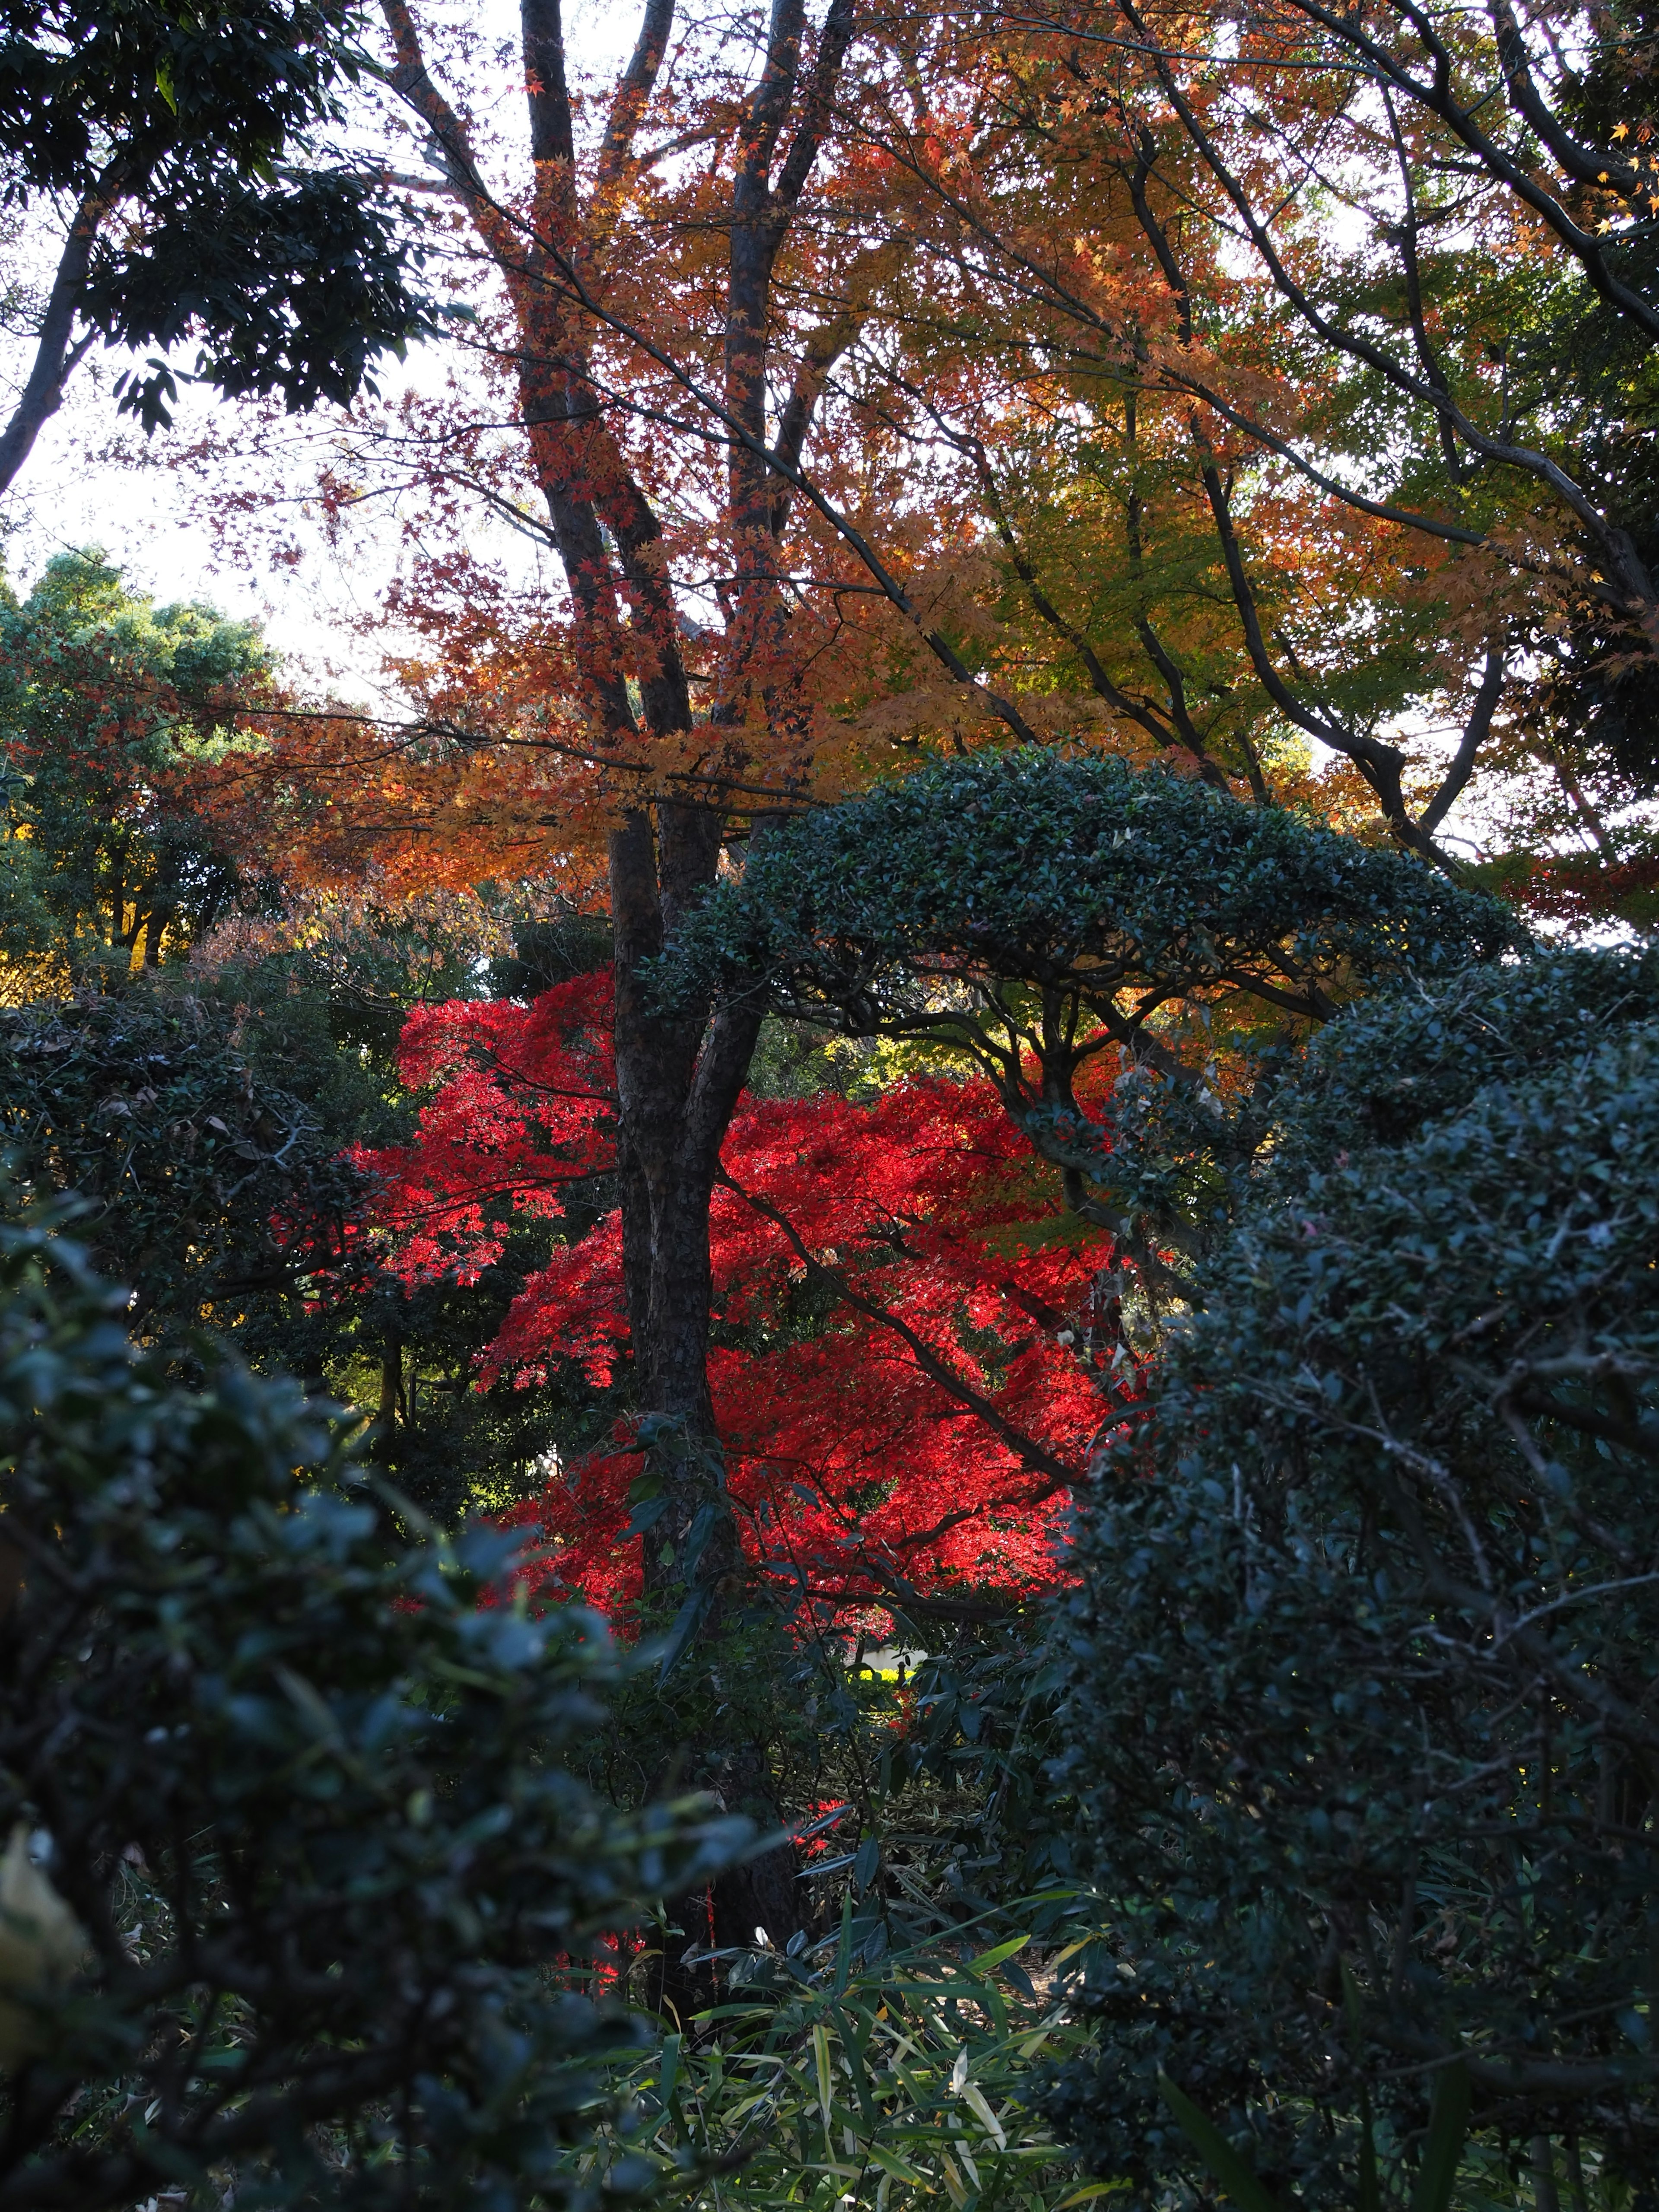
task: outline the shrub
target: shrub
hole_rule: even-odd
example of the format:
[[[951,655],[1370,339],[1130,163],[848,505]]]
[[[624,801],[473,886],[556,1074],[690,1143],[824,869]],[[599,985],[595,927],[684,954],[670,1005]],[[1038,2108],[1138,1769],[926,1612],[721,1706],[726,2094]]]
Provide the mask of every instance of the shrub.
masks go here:
[[[1659,1882],[1651,1820],[1659,1749],[1659,1546],[1651,1503],[1659,1432],[1659,1029],[1650,965],[1583,953],[1471,974],[1344,1013],[1321,1035],[1232,1229],[1200,1274],[1201,1305],[1171,1338],[1149,1428],[1121,1446],[1085,1519],[1073,1626],[1067,1780],[1084,1802],[1117,1955],[1097,1986],[1097,2055],[1063,2075],[1054,2106],[1103,2172],[1161,2179],[1192,2164],[1156,2083],[1160,2069],[1215,2118],[1271,2187],[1360,2202],[1356,2171],[1368,2112],[1396,2173],[1416,2159],[1436,2069],[1466,2057],[1474,2099],[1470,2155],[1492,2166],[1523,2145],[1545,2203],[1557,2157],[1623,2185],[1659,2171],[1652,1994]]]
[[[82,1201],[79,1226],[94,1267],[135,1286],[128,1322],[143,1336],[167,1336],[205,1322],[225,1328],[250,1309],[297,1306],[321,1273],[343,1261],[349,1224],[362,1199],[362,1178],[340,1158],[315,1109],[256,1066],[228,1008],[182,991],[134,985],[0,1012],[0,1142],[23,1189],[44,1200],[72,1191]]]
[[[16,2057],[0,2142],[0,2193],[9,2205],[91,2212],[166,2188],[259,2190],[261,2202],[406,2205],[559,2203],[578,2190],[567,2154],[600,2123],[606,2099],[591,2062],[628,2039],[628,2025],[570,1991],[568,1966],[660,1897],[699,1882],[742,1846],[743,1823],[706,1819],[698,1800],[621,1816],[571,1775],[568,1756],[605,1723],[599,1694],[622,1667],[595,1616],[574,1610],[534,1614],[504,1590],[516,1540],[479,1527],[443,1541],[349,1462],[295,1389],[227,1368],[192,1395],[133,1346],[76,1250],[40,1228],[0,1228],[0,1447],[7,1592],[0,1632],[0,1832],[35,1832],[45,1870],[3,1882],[10,1935],[36,1954],[28,1972],[2,1950]],[[79,1925],[77,1972],[40,1924],[41,1897],[61,1897]]]

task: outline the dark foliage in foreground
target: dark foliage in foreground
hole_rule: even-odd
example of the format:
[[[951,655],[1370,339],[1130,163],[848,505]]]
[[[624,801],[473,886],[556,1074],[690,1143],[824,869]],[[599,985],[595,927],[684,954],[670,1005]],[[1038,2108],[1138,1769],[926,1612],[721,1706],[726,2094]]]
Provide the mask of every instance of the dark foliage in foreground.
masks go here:
[[[1063,2077],[1055,2106],[1103,2173],[1165,2179],[1193,2163],[1156,2086],[1160,2068],[1217,2118],[1270,2185],[1303,2187],[1313,2202],[1358,2201],[1358,2148],[1369,2109],[1387,2158],[1410,2171],[1437,2066],[1465,2051],[1474,2097],[1471,2156],[1645,2183],[1659,2170],[1659,2067],[1648,2023],[1659,1881],[1651,1808],[1659,1743],[1659,1559],[1651,1498],[1659,1437],[1659,986],[1650,961],[1578,953],[1479,970],[1342,1015],[1321,1035],[1253,1188],[1197,1279],[1202,1305],[1172,1334],[1151,1426],[1122,1445],[1082,1534],[1086,1585],[1073,1607],[1068,1780],[1084,1802],[1117,1956],[1097,1988],[1098,2057]]]
[[[0,1825],[11,1831],[0,2029],[15,2074],[0,2129],[0,2206],[92,2208],[130,2203],[166,2186],[261,2189],[264,2203],[424,2205],[556,2203],[579,2194],[568,2155],[606,2117],[594,2058],[628,2036],[569,1989],[561,1970],[659,1898],[703,1880],[743,1844],[743,1823],[705,1818],[701,1800],[617,1814],[569,1772],[569,1754],[605,1723],[597,1696],[621,1666],[594,1616],[486,1601],[510,1564],[511,1541],[478,1528],[452,1542],[404,1530],[372,1480],[354,1472],[293,1390],[227,1369],[203,1395],[183,1394],[128,1343],[112,1299],[65,1243],[37,1230],[0,1230],[0,1455],[7,1577],[0,1637]],[[80,1924],[71,1932],[21,1857],[29,1832],[49,1840],[46,1875]]]

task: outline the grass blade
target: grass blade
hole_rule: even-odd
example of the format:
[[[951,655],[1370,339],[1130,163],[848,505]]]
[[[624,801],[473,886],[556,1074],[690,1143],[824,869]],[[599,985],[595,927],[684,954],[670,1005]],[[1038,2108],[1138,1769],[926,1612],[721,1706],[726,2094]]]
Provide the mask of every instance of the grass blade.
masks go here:
[[[1441,2070],[1434,2089],[1428,2132],[1419,2175],[1411,2202],[1411,2212],[1449,2212],[1467,2130],[1471,2100],[1471,2086],[1467,2064],[1461,2060]]]

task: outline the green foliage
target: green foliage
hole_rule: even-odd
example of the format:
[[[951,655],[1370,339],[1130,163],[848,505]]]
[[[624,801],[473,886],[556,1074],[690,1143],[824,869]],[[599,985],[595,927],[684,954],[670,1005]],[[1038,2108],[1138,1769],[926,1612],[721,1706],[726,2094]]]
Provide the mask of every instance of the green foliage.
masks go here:
[[[657,972],[664,1000],[714,988],[764,992],[783,1014],[854,1036],[899,1039],[978,1066],[1043,1158],[1060,1167],[1070,1210],[1111,1229],[1149,1285],[1193,1294],[1167,1255],[1195,1256],[1229,1209],[1228,1188],[1264,1140],[1263,1110],[1309,1030],[1354,997],[1411,975],[1442,976],[1526,942],[1511,910],[1396,852],[1371,849],[1272,806],[1245,805],[1199,781],[1098,757],[1020,750],[935,765],[861,799],[805,815],[757,845],[739,882],[721,884],[680,927]],[[1119,1059],[1109,1144],[1076,1086],[1086,1062],[1109,1050]]]
[[[0,1446],[8,1586],[0,1632],[0,1822],[41,1830],[50,1879],[85,1931],[85,1964],[72,1981],[16,1992],[33,2015],[33,2054],[7,2094],[0,2189],[17,2206],[114,2207],[162,2188],[291,2204],[550,2204],[587,2197],[567,2154],[592,2136],[607,2103],[596,2062],[628,2040],[627,2026],[571,1992],[568,1967],[658,1896],[702,1881],[743,1844],[743,1823],[707,1818],[702,1801],[617,1814],[571,1775],[570,1753],[605,1723],[598,1696],[623,1669],[599,1620],[580,1610],[534,1614],[503,1595],[516,1540],[476,1526],[452,1542],[427,1531],[342,1454],[292,1389],[226,1368],[201,1395],[182,1393],[126,1340],[115,1297],[89,1278],[75,1249],[40,1229],[0,1229]],[[611,2171],[613,2187],[643,2177],[638,2160]]]
[[[84,1203],[82,1228],[99,1269],[133,1286],[130,1325],[150,1340],[204,1326],[224,1332],[244,1324],[252,1311],[293,1319],[344,1258],[348,1224],[362,1200],[362,1178],[343,1160],[315,1109],[264,1071],[256,1076],[234,1011],[179,989],[136,981],[116,992],[0,1011],[0,1145],[24,1188],[40,1199],[76,1193]]]
[[[1065,2075],[1054,2106],[1100,2171],[1152,2185],[1181,2172],[1188,2157],[1157,2086],[1164,2073],[1210,2115],[1273,2194],[1353,2202],[1362,2142],[1374,2134],[1389,2193],[1407,2193],[1435,2067],[1462,2054],[1474,2091],[1470,2158],[1501,2166],[1509,2145],[1559,2142],[1613,2188],[1659,2173],[1652,1994],[1659,1876],[1651,1830],[1659,1587],[1651,1500],[1659,1424],[1659,1023],[1651,964],[1583,952],[1474,971],[1350,1010],[1318,1037],[1229,1231],[1195,1273],[1200,1305],[1169,1334],[1149,1424],[1124,1437],[1085,1519],[1072,1629],[1068,1779],[1083,1802],[1115,1960],[1097,1980],[1098,2055]]]
[[[557,1459],[599,1439],[616,1416],[611,1394],[587,1390],[574,1370],[539,1390],[477,1389],[475,1361],[529,1274],[546,1261],[553,1232],[546,1223],[513,1218],[501,1260],[468,1284],[445,1280],[411,1290],[382,1268],[364,1226],[370,1184],[348,1156],[352,1146],[396,1143],[408,1135],[413,1106],[392,1057],[402,1023],[414,1005],[477,990],[482,957],[458,925],[370,917],[325,949],[184,977],[171,967],[60,999],[54,992],[0,1014],[0,1148],[35,1195],[79,1194],[88,1206],[81,1226],[100,1269],[134,1289],[128,1322],[150,1343],[210,1331],[259,1371],[284,1371],[376,1417],[375,1455],[418,1505],[450,1526],[470,1511],[512,1504],[541,1490]],[[514,961],[495,963],[489,980],[511,980],[528,959],[553,960],[550,926],[530,925]]]
[[[138,1],[36,0],[8,9],[0,37],[0,134],[7,146],[9,194],[24,202],[58,197],[128,209],[138,219],[108,225],[69,297],[83,325],[114,345],[170,348],[191,335],[202,343],[196,372],[226,393],[281,393],[290,409],[352,398],[378,356],[431,326],[428,312],[408,289],[409,246],[374,183],[335,157],[307,161],[308,141],[337,112],[339,88],[359,75],[354,9],[337,0],[254,0],[183,13]],[[123,398],[149,426],[166,420],[175,380],[153,360]]]
[[[1056,1668],[1047,1618],[1035,1611],[969,1627],[931,1630],[932,1651],[867,1656],[830,1638],[725,1638],[702,1680],[635,1680],[617,1707],[621,1729],[641,1732],[642,1691],[674,1731],[765,1732],[781,1796],[816,1813],[801,1850],[802,1928],[788,1940],[708,1950],[709,1919],[689,1899],[678,1917],[693,1940],[672,1981],[675,2032],[628,2069],[627,2141],[671,2172],[702,2166],[696,2206],[878,2204],[890,2212],[932,2196],[958,2206],[1053,2207],[1076,2190],[1075,2155],[1055,2140],[1036,2093],[1048,2071],[1088,2046],[1071,1985],[1095,1933],[1093,1900],[1062,1876],[1075,1808],[1042,1785],[1042,1767],[1053,1747]],[[708,1676],[730,1703],[724,1713],[707,1712]],[[930,1631],[901,1620],[907,1640]]]
[[[1571,949],[1512,963],[1474,965],[1419,993],[1387,994],[1354,1006],[1314,1036],[1280,1108],[1273,1170],[1289,1177],[1331,1166],[1340,1153],[1405,1143],[1431,1123],[1461,1113],[1491,1084],[1513,1085],[1595,1051],[1603,1038],[1629,1024],[1659,1019],[1659,957]]]
[[[184,946],[225,913],[240,886],[225,849],[192,807],[180,777],[192,765],[220,759],[233,744],[237,712],[266,695],[272,669],[258,631],[200,605],[158,605],[127,588],[118,569],[97,552],[63,554],[49,562],[26,601],[0,608],[0,749],[4,751],[9,812],[0,884],[0,950],[23,967],[24,989],[58,986],[101,965],[125,969],[137,948],[155,964],[163,946]]]
[[[1417,2183],[1411,2197],[1412,2212],[1447,2212],[1453,2197],[1465,2141],[1471,2098],[1467,2067],[1460,2063],[1442,2069],[1437,2075]],[[1165,2075],[1158,2082],[1164,2101],[1213,2177],[1240,2212],[1281,2212],[1281,2208],[1214,2123]],[[1377,2174],[1375,2138],[1368,2112],[1362,2113],[1358,2212],[1376,2212]]]
[[[1265,1176],[1286,1187],[1348,1152],[1407,1140],[1431,1120],[1462,1109],[1488,1082],[1521,1078],[1594,1046],[1606,1027],[1659,1015],[1659,967],[1653,960],[1571,951],[1516,963],[1477,963],[1438,980],[1431,989],[1358,1000],[1305,1041],[1274,1037],[1242,1056],[1249,1080],[1234,1084],[1225,1099],[1143,1066],[1120,1080],[1114,1095],[1109,1151],[1102,1144],[1084,1160],[1097,1188],[1127,1220],[1147,1220],[1164,1243],[1194,1257],[1208,1251],[1261,1190]],[[1201,1279],[1188,1268],[1181,1286],[1190,1297],[1206,1297]]]
[[[857,1032],[967,1037],[971,1021],[939,1000],[950,984],[989,997],[1010,982],[1067,998],[1126,1040],[1165,1001],[1203,992],[1242,991],[1295,1012],[1318,1017],[1337,999],[1407,969],[1427,974],[1496,953],[1518,940],[1513,917],[1493,900],[1449,884],[1411,860],[1312,828],[1279,808],[1245,806],[1197,781],[1103,757],[1021,750],[934,765],[865,799],[806,815],[757,845],[739,882],[719,885],[681,930],[663,971],[664,987],[763,980],[784,1008]]]
[[[1069,2018],[1063,1989],[1038,1993],[1018,1965],[1031,1937],[969,1924],[884,1952],[874,1966],[858,1962],[850,1904],[842,1923],[817,1943],[798,1939],[789,1952],[747,1951],[735,1963],[726,1998],[694,2016],[627,2073],[633,2103],[626,2142],[667,2174],[701,2166],[708,2176],[687,2200],[696,2208],[868,2205],[891,2212],[927,2202],[1042,2212],[1074,2197],[1076,2165],[1031,2100],[1035,2069],[1078,2050],[1086,2033]],[[1064,1899],[1034,1901],[1039,1917],[1052,1917]]]
[[[498,954],[488,965],[489,996],[527,1002],[555,987],[610,966],[613,935],[607,916],[586,912],[571,901],[549,902],[549,908],[520,921],[514,929],[512,952]]]

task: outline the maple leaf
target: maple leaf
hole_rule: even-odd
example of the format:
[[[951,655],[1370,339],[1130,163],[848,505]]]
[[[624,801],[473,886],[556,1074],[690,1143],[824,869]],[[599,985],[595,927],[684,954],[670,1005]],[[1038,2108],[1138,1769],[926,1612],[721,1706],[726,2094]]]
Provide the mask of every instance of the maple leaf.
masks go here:
[[[742,1102],[732,1123],[711,1219],[713,1305],[719,1322],[709,1373],[731,1494],[756,1569],[791,1578],[834,1611],[909,1589],[1037,1589],[1053,1583],[1069,1472],[1080,1478],[1096,1432],[1137,1395],[1135,1363],[1112,1364],[1097,1301],[1111,1241],[1098,1229],[1062,1226],[1056,1194],[988,1082],[904,1080],[866,1104],[838,1097]],[[526,1006],[460,1001],[419,1009],[405,1026],[399,1061],[407,1079],[431,1086],[410,1145],[362,1156],[380,1179],[379,1224],[392,1242],[392,1267],[412,1285],[447,1273],[465,1282],[501,1254],[504,1221],[516,1210],[558,1215],[571,1192],[615,1166],[609,1051],[610,975],[598,973],[556,988]],[[605,1389],[627,1372],[630,1354],[620,1216],[609,1211],[527,1279],[479,1362],[479,1383],[535,1388],[562,1364]],[[630,1491],[639,1462],[625,1431],[522,1510],[553,1541],[559,1583],[612,1609],[638,1595],[640,1568]]]

